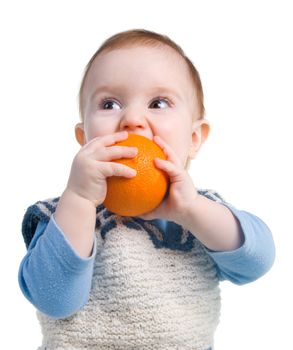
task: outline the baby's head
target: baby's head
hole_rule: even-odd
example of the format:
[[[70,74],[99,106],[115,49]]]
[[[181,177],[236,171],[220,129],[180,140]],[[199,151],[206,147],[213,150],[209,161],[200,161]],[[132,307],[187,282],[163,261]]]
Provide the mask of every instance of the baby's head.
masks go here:
[[[152,139],[154,135],[159,135],[170,145],[181,159],[185,166],[189,164],[189,159],[194,157],[200,146],[207,136],[209,131],[209,125],[204,119],[204,108],[202,84],[198,73],[193,64],[178,45],[167,37],[156,33],[144,30],[131,30],[114,35],[106,40],[89,61],[84,72],[79,94],[79,105],[81,121],[76,127],[76,133],[79,143],[83,144],[95,137],[123,130],[140,134]]]

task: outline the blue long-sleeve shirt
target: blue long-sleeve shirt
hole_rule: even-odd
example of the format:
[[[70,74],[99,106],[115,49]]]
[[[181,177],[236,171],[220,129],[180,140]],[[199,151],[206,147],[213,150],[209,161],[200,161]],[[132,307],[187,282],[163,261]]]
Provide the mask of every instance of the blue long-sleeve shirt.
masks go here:
[[[52,216],[49,222],[40,221],[30,244],[26,255],[21,263],[19,271],[19,285],[26,298],[40,311],[54,318],[64,318],[75,313],[87,303],[91,287],[94,262],[96,251],[96,241],[94,245],[92,255],[88,258],[81,258],[74,250]],[[206,251],[216,264],[220,280],[228,280],[239,285],[253,281],[260,277],[268,271],[274,262],[275,250],[271,232],[264,222],[253,214],[239,210],[227,205],[239,221],[244,237],[244,242],[242,246],[234,251],[222,252]],[[159,220],[152,221],[164,232],[168,234],[176,232],[180,228],[176,223]]]

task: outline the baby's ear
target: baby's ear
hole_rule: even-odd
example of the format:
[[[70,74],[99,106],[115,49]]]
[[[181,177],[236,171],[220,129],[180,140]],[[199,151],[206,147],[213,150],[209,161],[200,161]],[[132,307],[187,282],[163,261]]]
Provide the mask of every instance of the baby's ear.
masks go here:
[[[75,127],[75,136],[78,143],[82,146],[85,144],[84,127],[84,124],[82,123],[78,123]]]
[[[204,119],[202,119],[200,120],[201,124],[201,144],[203,144],[205,142],[209,135],[210,131],[210,125],[208,121]]]
[[[208,137],[210,129],[210,126],[208,121],[204,119],[200,119],[195,121],[194,121],[192,125],[192,145],[190,151],[189,157],[194,159],[199,150],[201,146],[206,140]]]

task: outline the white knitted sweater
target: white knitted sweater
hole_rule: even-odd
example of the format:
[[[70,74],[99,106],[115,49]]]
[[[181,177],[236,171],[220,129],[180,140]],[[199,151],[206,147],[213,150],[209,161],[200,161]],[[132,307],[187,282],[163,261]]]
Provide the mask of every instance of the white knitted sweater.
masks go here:
[[[96,230],[97,246],[90,298],[87,304],[76,314],[66,319],[56,320],[38,312],[43,334],[43,344],[38,350],[119,350],[166,350],[179,349],[205,350],[213,346],[213,336],[219,320],[220,306],[220,294],[216,267],[200,242],[190,233],[180,227],[180,234],[175,242],[171,232],[164,233],[151,222],[133,218],[120,217],[112,214],[103,207],[97,209],[97,226]],[[37,207],[45,215],[51,216],[57,201],[49,202],[38,202]],[[35,227],[35,216],[30,225]],[[220,200],[216,197],[211,199]]]

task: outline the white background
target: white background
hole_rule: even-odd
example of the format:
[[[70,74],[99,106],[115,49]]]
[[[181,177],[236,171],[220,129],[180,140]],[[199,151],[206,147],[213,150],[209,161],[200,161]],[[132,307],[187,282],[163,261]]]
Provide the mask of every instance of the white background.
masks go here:
[[[1,1],[0,9],[1,61],[0,65],[1,131],[1,289],[1,328],[0,349],[34,350],[40,344],[41,336],[34,309],[21,294],[17,280],[18,266],[26,251],[21,234],[21,221],[26,208],[37,200],[60,195],[66,183],[72,159],[78,148],[74,138],[74,125],[78,120],[77,95],[82,72],[91,55],[108,36],[125,29],[144,28],[166,34],[182,46],[200,72],[205,93],[207,117],[212,126],[211,136],[192,165],[191,172],[196,186],[216,189],[229,202],[238,208],[253,212],[264,220],[272,230],[277,248],[277,258],[274,266],[268,274],[254,283],[240,287],[225,282],[221,284],[223,303],[221,321],[216,334],[216,350],[290,349],[291,342],[293,288],[289,284],[292,277],[292,184],[293,57],[292,50],[293,14],[287,1],[129,1]]]

